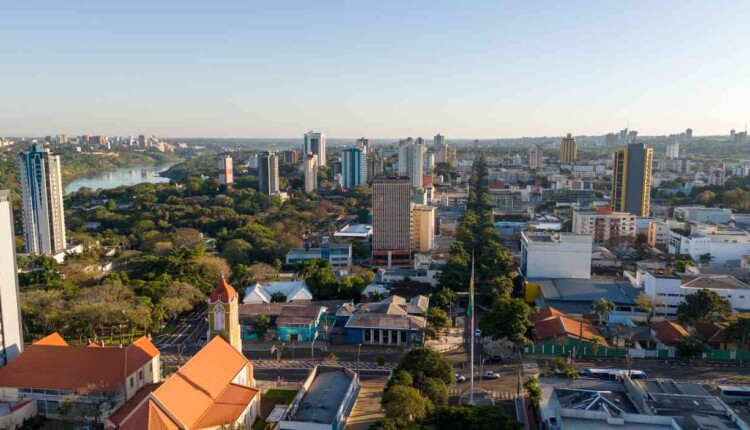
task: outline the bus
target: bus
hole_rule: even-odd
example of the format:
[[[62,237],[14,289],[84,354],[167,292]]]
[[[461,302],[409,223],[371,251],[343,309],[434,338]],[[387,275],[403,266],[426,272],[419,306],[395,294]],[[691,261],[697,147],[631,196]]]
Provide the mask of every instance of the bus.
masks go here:
[[[719,386],[720,396],[723,401],[728,404],[733,404],[737,405],[748,404],[750,397],[750,386]]]
[[[607,379],[616,380],[628,375],[629,375],[631,379],[646,379],[647,377],[646,373],[640,370],[613,369],[602,369],[588,368],[579,373],[581,376],[585,377],[601,379]]]

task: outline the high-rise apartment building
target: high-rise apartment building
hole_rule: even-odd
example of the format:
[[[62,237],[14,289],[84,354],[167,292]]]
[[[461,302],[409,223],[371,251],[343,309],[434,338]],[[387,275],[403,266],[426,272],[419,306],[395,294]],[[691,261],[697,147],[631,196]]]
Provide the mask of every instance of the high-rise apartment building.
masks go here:
[[[374,180],[373,179],[383,173],[384,169],[383,161],[381,157],[374,151],[367,154],[367,165],[366,172],[367,182],[370,183]]]
[[[412,249],[416,252],[427,252],[431,251],[434,245],[435,221],[435,207],[427,205],[413,205],[412,214]]]
[[[446,162],[446,152],[445,148],[446,144],[445,136],[441,135],[442,134],[437,134],[434,138],[434,151],[436,155],[436,161],[439,163]]]
[[[327,165],[326,152],[326,139],[325,134],[311,131],[304,135],[304,155],[312,153],[316,155],[318,160],[318,165],[319,167]]]
[[[346,148],[342,150],[342,172],[342,189],[349,189],[363,184],[366,178],[366,164],[362,149],[356,147],[354,148]]]
[[[299,164],[300,156],[299,151],[290,148],[282,152],[282,159],[284,164],[291,165],[295,165]]]
[[[57,143],[60,144],[64,144],[68,143],[68,136],[65,134],[58,134],[57,137]]]
[[[594,242],[603,243],[615,238],[628,236],[635,237],[636,233],[636,215],[624,212],[614,212],[609,208],[600,208],[595,211],[574,211],[572,223],[572,233],[579,235],[586,235],[591,236]]]
[[[614,133],[607,133],[605,136],[605,141],[604,146],[607,148],[614,148],[616,147],[618,142],[618,138],[616,134]]]
[[[258,161],[259,157],[258,154],[250,154],[248,158],[248,167],[252,169],[257,169],[258,167]]]
[[[318,169],[317,156],[314,154],[308,154],[305,158],[304,165],[304,183],[305,191],[309,193],[314,191],[317,189],[318,179]]]
[[[146,148],[147,146],[147,139],[145,135],[139,135],[138,138],[138,146],[142,148]]]
[[[529,167],[532,169],[540,169],[543,164],[543,156],[541,148],[536,145],[532,145],[529,149],[529,153],[528,157]]]
[[[9,190],[0,190],[0,367],[6,365],[20,354],[23,349],[23,342],[21,318],[15,249],[14,220],[11,203],[11,194]]]
[[[61,167],[59,155],[54,155],[41,144],[35,144],[27,151],[23,151],[18,154],[21,187],[24,237],[26,245],[26,251],[31,254],[56,254],[62,252],[66,249],[66,237],[63,201],[63,185],[61,177]]]
[[[714,167],[710,169],[708,180],[708,185],[721,187],[724,186],[725,178],[725,168],[723,164]]]
[[[399,175],[405,176],[409,176],[412,188],[422,188],[423,182],[425,144],[416,143],[410,138],[400,141],[398,162],[399,170]]]
[[[275,152],[266,152],[259,153],[258,168],[259,192],[268,195],[274,196],[280,194],[279,167],[279,157]]]
[[[693,129],[691,128],[687,128],[685,132],[685,136],[687,140],[691,140],[693,136]]]
[[[231,155],[227,154],[219,157],[218,165],[219,171],[219,180],[220,184],[225,185],[229,185],[234,182],[233,177],[233,161]]]
[[[560,149],[560,164],[574,164],[577,159],[577,145],[576,140],[569,132],[566,137],[562,139]]]
[[[619,131],[619,147],[626,147],[628,143],[628,130],[627,128]]]
[[[364,155],[368,155],[370,153],[371,149],[371,144],[370,139],[362,137],[362,138],[357,139],[356,144],[357,147],[363,150]]]
[[[399,267],[409,267],[411,263],[411,224],[411,178],[403,177],[378,177],[373,180],[372,200],[373,214],[372,260],[374,266]]]
[[[637,139],[638,131],[634,130],[632,130],[628,132],[627,143],[630,144],[635,143]]]
[[[644,143],[633,143],[622,149],[617,149],[614,153],[611,206],[613,211],[620,212],[628,212],[638,216],[645,217],[649,216],[652,179],[653,148],[647,148]]]
[[[435,153],[433,152],[426,152],[424,158],[424,173],[425,175],[429,175],[435,168]]]
[[[671,159],[679,158],[680,154],[679,155],[680,147],[680,143],[676,136],[672,136],[667,144],[666,149],[666,158]]]

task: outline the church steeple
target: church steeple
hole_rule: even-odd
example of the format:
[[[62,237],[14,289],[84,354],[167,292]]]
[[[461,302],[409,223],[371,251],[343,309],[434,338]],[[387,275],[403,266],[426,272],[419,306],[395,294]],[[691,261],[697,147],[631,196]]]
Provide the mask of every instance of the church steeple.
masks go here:
[[[239,296],[237,292],[226,280],[223,275],[221,279],[212,291],[208,300],[208,319],[209,325],[208,340],[210,340],[215,336],[221,336],[242,354],[242,346],[238,310],[238,305]]]

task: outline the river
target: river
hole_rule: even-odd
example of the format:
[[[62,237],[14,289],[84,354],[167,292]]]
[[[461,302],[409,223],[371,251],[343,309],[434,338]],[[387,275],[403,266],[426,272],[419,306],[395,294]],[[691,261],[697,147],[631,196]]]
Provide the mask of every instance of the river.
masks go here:
[[[69,194],[85,187],[93,189],[111,189],[123,186],[130,186],[142,183],[164,183],[169,182],[169,178],[159,176],[158,173],[168,170],[172,166],[179,163],[161,163],[163,164],[127,166],[79,177],[75,179],[64,187],[64,193]]]

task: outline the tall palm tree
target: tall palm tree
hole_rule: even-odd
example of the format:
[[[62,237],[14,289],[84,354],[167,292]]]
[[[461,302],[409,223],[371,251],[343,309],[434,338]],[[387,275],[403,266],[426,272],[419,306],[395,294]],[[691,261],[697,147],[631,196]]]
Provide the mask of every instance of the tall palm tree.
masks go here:
[[[707,254],[701,254],[699,257],[699,262],[701,266],[706,265],[710,265],[710,263],[714,260],[714,256],[709,253],[705,253]]]
[[[602,342],[602,338],[598,336],[592,336],[590,340],[589,341],[591,348],[591,349],[594,353],[595,357],[596,358],[600,348],[600,346]]]
[[[609,315],[617,308],[613,302],[609,301],[602,297],[598,299],[592,303],[592,309],[599,317],[600,322],[604,322],[608,321]]]

